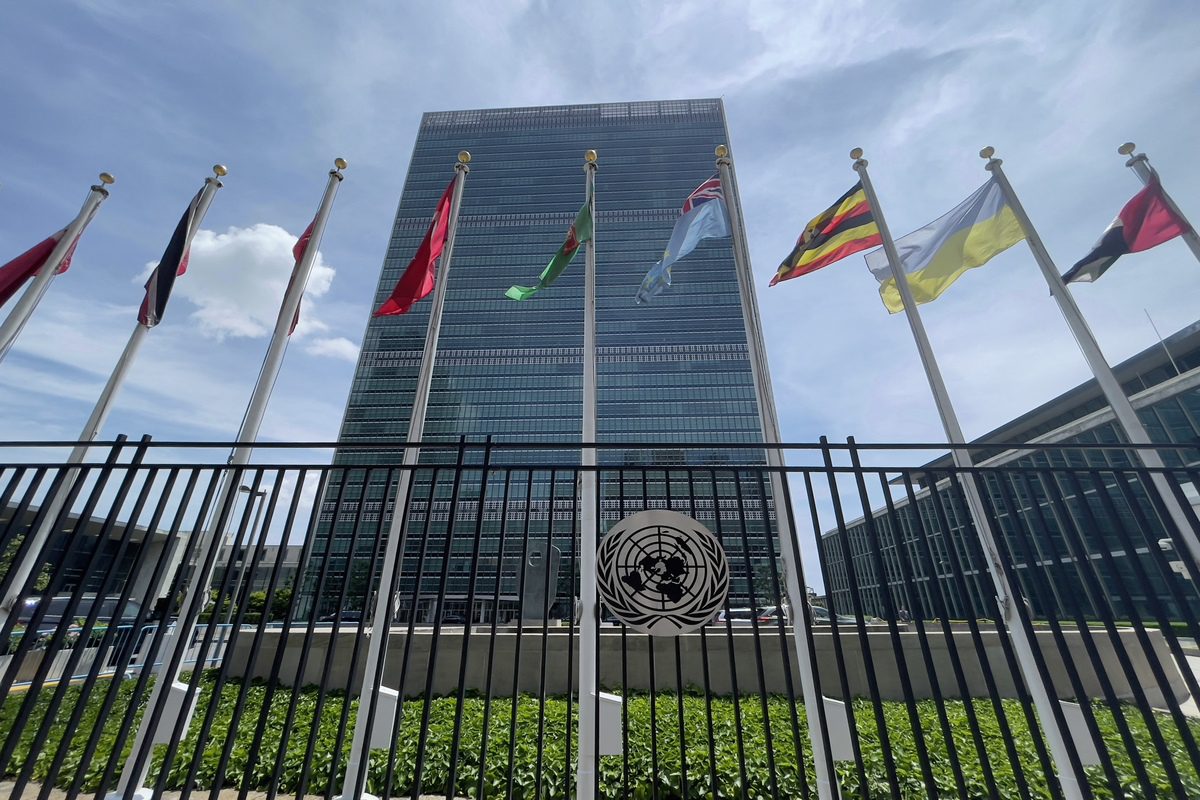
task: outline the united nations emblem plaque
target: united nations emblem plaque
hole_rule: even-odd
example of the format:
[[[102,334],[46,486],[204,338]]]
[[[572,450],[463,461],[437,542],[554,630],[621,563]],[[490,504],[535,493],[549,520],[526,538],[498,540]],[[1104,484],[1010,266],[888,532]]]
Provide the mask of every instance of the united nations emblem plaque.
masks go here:
[[[657,636],[674,636],[699,629],[712,619],[725,603],[729,585],[728,563],[719,540],[699,522],[683,514],[666,510],[647,510],[627,517],[612,528],[602,541],[597,551],[597,583],[602,603],[621,621],[634,629]]]

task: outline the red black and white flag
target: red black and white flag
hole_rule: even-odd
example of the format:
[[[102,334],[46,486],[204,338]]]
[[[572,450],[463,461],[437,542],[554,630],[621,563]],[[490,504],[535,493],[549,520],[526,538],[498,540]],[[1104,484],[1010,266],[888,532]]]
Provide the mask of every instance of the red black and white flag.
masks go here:
[[[1063,275],[1064,282],[1094,282],[1122,255],[1150,249],[1188,231],[1188,224],[1167,204],[1161,185],[1156,177],[1128,202],[1109,226],[1091,252]]]
[[[439,202],[430,225],[414,257],[400,278],[387,301],[373,314],[377,317],[403,314],[410,310],[415,303],[432,292],[435,284],[436,263],[445,246],[449,231],[449,224],[455,180],[451,180]]]
[[[203,189],[192,200],[181,218],[161,259],[146,283],[146,293],[138,315],[138,322],[150,329],[161,321],[176,278],[186,272],[189,255],[189,244],[198,222],[196,216]]]
[[[2,306],[18,292],[24,284],[39,273],[66,232],[64,228],[0,267],[0,306]],[[55,271],[57,275],[68,270],[78,240],[77,236]]]

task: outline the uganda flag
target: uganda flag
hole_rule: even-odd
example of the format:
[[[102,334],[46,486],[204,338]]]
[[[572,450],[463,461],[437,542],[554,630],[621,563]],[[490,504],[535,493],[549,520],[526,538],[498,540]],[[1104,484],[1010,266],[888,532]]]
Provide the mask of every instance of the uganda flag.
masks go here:
[[[812,272],[860,251],[881,245],[881,237],[871,209],[867,201],[860,181],[828,208],[809,222],[792,251],[780,266],[770,285]]]

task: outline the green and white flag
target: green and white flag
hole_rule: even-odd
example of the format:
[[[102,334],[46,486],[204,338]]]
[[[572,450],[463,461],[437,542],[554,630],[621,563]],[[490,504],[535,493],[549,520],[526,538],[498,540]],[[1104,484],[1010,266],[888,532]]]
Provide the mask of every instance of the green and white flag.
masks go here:
[[[532,287],[512,286],[506,293],[506,297],[517,301],[527,300],[539,291],[553,283],[571,262],[580,245],[590,240],[593,234],[592,203],[592,196],[590,195],[578,212],[564,242],[539,277],[537,285]]]

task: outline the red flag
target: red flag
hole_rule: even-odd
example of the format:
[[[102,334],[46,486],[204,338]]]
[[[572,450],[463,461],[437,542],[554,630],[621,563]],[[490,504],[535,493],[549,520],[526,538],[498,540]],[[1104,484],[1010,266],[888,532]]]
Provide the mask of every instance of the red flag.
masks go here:
[[[389,299],[373,315],[377,317],[403,314],[410,310],[415,303],[432,292],[435,284],[435,265],[444,248],[449,230],[449,220],[455,181],[451,180],[439,202],[429,228],[414,257],[397,283]]]
[[[295,262],[301,261],[311,240],[313,230],[316,220],[314,219],[305,230],[298,239],[292,250]]]
[[[285,298],[289,294],[295,279],[296,269],[303,258],[311,239],[313,230],[316,220],[315,218],[305,230],[298,239],[292,250],[295,262],[295,264],[292,275],[289,279],[289,283],[285,294]],[[298,324],[300,312],[300,305],[299,302],[288,332],[289,337],[294,332]]]
[[[6,264],[0,267],[0,306],[2,306],[17,293],[24,284],[39,272],[66,231],[62,229],[36,245]],[[78,239],[77,237],[67,251],[56,270],[56,275],[65,272],[69,267]]]

